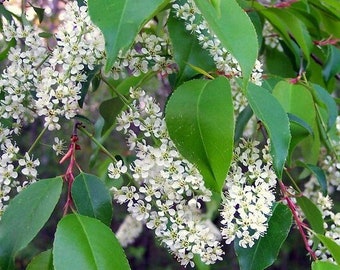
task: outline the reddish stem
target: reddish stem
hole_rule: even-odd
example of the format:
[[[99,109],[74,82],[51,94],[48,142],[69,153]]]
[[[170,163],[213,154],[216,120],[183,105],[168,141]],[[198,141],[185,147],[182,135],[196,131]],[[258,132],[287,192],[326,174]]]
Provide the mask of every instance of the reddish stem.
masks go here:
[[[72,185],[74,180],[73,170],[75,165],[77,166],[76,160],[75,157],[75,152],[80,149],[79,145],[77,144],[78,138],[79,137],[75,134],[74,133],[71,137],[71,142],[68,151],[60,161],[60,164],[69,159],[69,164],[67,168],[66,172],[63,177],[64,181],[68,182],[67,199],[64,208],[64,215],[66,215],[70,207],[71,208],[73,204],[73,202],[71,192]]]
[[[284,199],[286,200],[287,204],[293,215],[294,220],[297,226],[303,240],[306,249],[313,259],[313,260],[317,260],[315,253],[311,248],[308,243],[307,237],[304,228],[308,228],[308,227],[301,219],[298,214],[296,204],[292,201],[290,197],[291,195],[287,190],[286,186],[284,185],[282,181],[279,181],[280,189],[282,193]]]

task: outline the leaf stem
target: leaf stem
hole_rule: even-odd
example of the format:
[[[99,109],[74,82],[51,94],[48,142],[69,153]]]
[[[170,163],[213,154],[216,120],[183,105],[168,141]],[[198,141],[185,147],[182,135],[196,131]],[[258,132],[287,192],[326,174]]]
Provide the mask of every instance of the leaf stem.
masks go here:
[[[116,158],[98,141],[100,140],[98,140],[82,126],[78,126],[77,128],[83,133],[91,139],[101,150],[102,151],[109,157],[112,161],[117,162]]]
[[[30,154],[41,139],[43,135],[46,131],[47,129],[47,125],[40,133],[29,149],[27,152],[29,154]]]

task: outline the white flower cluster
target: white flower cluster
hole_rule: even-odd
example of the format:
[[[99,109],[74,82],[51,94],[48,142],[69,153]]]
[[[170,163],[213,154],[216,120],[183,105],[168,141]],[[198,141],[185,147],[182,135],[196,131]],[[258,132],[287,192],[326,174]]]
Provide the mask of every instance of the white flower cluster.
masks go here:
[[[281,52],[283,51],[283,49],[280,43],[280,40],[278,35],[274,30],[273,26],[267,21],[266,20],[263,26],[262,34],[266,45],[272,48],[274,48]]]
[[[253,246],[256,240],[265,234],[268,226],[268,218],[271,214],[271,209],[275,201],[274,188],[277,182],[276,176],[272,168],[272,159],[269,153],[268,144],[261,151],[257,148],[260,142],[241,139],[240,143],[235,149],[232,164],[226,180],[226,192],[222,202],[223,208],[221,212],[223,228],[222,229],[222,235],[226,243],[228,244],[237,239],[240,246],[244,248]]]
[[[115,234],[122,247],[126,247],[130,244],[132,244],[141,233],[143,229],[143,224],[139,221],[138,221],[130,215],[127,215],[124,220]]]
[[[85,69],[91,69],[103,61],[104,41],[100,31],[94,27],[89,18],[86,7],[79,7],[76,2],[69,2],[65,7],[65,16],[67,20],[59,27],[55,36],[57,44],[52,50],[46,45],[46,41],[38,35],[40,30],[28,24],[22,24],[14,20],[3,24],[3,37],[5,41],[15,40],[16,45],[9,50],[7,67],[3,70],[0,79],[0,92],[4,97],[0,101],[0,115],[5,125],[0,124],[0,147],[1,151],[0,166],[0,212],[5,207],[3,202],[9,199],[8,195],[13,187],[19,191],[27,184],[36,180],[37,176],[36,168],[40,163],[39,159],[34,160],[27,152],[21,157],[19,148],[16,144],[14,136],[20,134],[22,126],[27,125],[39,116],[44,117],[44,126],[50,130],[60,129],[59,118],[63,116],[69,119],[75,116],[79,108],[78,103],[80,96],[81,82],[86,81]],[[21,168],[21,172],[30,182],[19,183],[18,168]]]
[[[222,46],[221,42],[216,35],[215,35],[210,31],[207,23],[202,16],[199,10],[196,6],[193,0],[172,0],[173,3],[172,6],[175,11],[176,16],[184,20],[186,25],[186,29],[196,35],[203,48],[208,50],[210,54],[215,62],[218,71],[225,75],[229,77],[241,77],[242,75],[241,69],[236,59]],[[256,60],[255,66],[251,75],[251,81],[258,85],[262,85],[262,63],[258,60]]]
[[[312,200],[318,207],[324,220],[325,235],[333,240],[340,245],[340,213],[335,214],[332,210],[333,206],[333,202],[328,195],[323,195],[320,191],[320,187],[317,178],[313,175],[307,183],[305,184],[304,195]],[[322,149],[320,155],[319,164],[321,168],[325,173],[327,181],[328,194],[332,194],[336,191],[340,191],[340,161],[337,159],[340,155],[340,116],[338,116],[336,120],[336,135],[337,140],[332,140],[332,143],[334,151],[333,155],[329,154],[325,149]],[[320,242],[315,252],[317,257],[323,260],[327,260],[334,261],[328,249],[324,247]],[[313,235],[309,235],[310,237],[309,243],[312,247],[314,241]]]
[[[160,107],[154,102],[153,98],[145,94],[144,90],[131,89],[131,95],[134,99],[128,110],[122,112],[118,119],[117,130],[121,130],[128,135],[128,146],[136,152],[136,159],[129,167],[129,172],[132,176],[134,185],[124,186],[119,189],[113,189],[114,197],[119,203],[127,203],[128,210],[132,217],[145,224],[150,229],[154,230],[156,235],[170,250],[182,265],[194,265],[193,260],[194,254],[199,255],[204,263],[211,264],[221,259],[223,253],[216,235],[204,220],[200,208],[202,202],[210,201],[211,193],[204,185],[204,181],[196,168],[186,160],[182,158],[169,137],[164,119]],[[109,166],[109,176],[116,178],[127,169],[121,163]],[[156,146],[152,146],[149,141],[156,142]]]
[[[152,34],[148,34],[145,32],[140,33],[142,34],[138,34],[131,49],[124,55],[120,52],[118,58],[114,64],[112,72],[114,79],[124,78],[127,74],[131,74],[136,77],[146,73],[151,70],[162,75],[172,74],[175,69],[175,65],[172,56],[171,49],[168,38],[165,39]]]
[[[320,192],[316,192],[314,197],[315,201],[314,202],[319,209],[325,222],[324,221],[325,236],[333,240],[340,246],[340,213],[335,213],[332,211],[333,203],[329,195],[324,195]],[[315,251],[315,255],[321,260],[326,261],[330,261],[336,263],[330,252],[328,248],[326,248],[323,244],[318,241],[317,249],[316,247]],[[315,238],[314,234],[310,233],[308,234],[309,238],[308,243],[311,247],[314,245]]]

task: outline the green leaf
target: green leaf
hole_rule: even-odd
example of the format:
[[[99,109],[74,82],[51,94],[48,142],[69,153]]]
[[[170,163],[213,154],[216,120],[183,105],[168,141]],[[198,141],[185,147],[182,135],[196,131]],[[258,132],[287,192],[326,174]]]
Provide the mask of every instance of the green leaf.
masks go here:
[[[340,49],[339,49],[334,46],[329,46],[329,52],[328,57],[326,62],[322,73],[325,81],[327,82],[334,76],[338,73],[340,73]]]
[[[242,137],[243,133],[244,130],[251,117],[253,116],[253,112],[249,105],[247,105],[243,111],[241,111],[237,117],[235,127],[235,131],[234,142],[236,142]]]
[[[289,150],[288,163],[290,163],[291,156],[294,150],[299,143],[307,137],[309,136],[310,140],[309,141],[305,140],[306,142],[306,147],[305,147],[307,155],[305,157],[307,162],[313,163],[315,161],[310,159],[315,157],[307,154],[310,153],[314,150],[318,152],[320,147],[319,142],[319,133],[317,125],[315,107],[312,94],[310,92],[307,88],[301,85],[295,84],[290,83],[285,81],[282,81],[277,84],[273,90],[273,94],[287,113],[293,114],[305,122],[308,128],[301,126],[301,123],[295,124],[297,123],[292,122],[290,127],[292,138]],[[312,136],[307,130],[312,129]]]
[[[267,233],[255,243],[253,247],[249,248],[241,248],[236,241],[234,246],[238,259],[241,270],[261,270],[266,268],[273,264],[277,257],[280,249],[288,234],[290,230],[292,223],[292,215],[290,209],[286,205],[280,204],[276,204],[273,209],[272,215],[269,219]]]
[[[288,112],[288,117],[290,122],[298,125],[304,129],[305,129],[308,134],[312,136],[314,136],[314,134],[313,130],[309,124],[304,121],[304,120],[293,114],[289,113]]]
[[[339,266],[340,262],[340,246],[332,239],[321,234],[316,234],[316,236],[323,244],[328,250],[331,254],[334,259]]]
[[[255,29],[250,19],[235,0],[221,1],[219,4],[219,8],[217,11],[212,4],[205,0],[196,0],[194,1],[213,32],[219,39],[224,47],[236,58],[240,65],[243,74],[244,82],[247,83],[255,64],[256,58],[257,58],[258,48],[257,37]]]
[[[84,72],[87,76],[86,81],[82,82],[81,94],[81,98],[78,101],[79,106],[82,107],[87,93],[89,89],[91,82],[96,75],[100,70],[101,69],[101,65],[96,65],[91,71],[87,66],[84,71]]]
[[[125,106],[125,105],[120,98],[116,97],[108,100],[103,101],[100,105],[99,108],[100,115],[102,116],[105,121],[104,125],[102,129],[102,135],[106,133],[116,122],[116,118],[120,113]]]
[[[96,218],[100,220],[105,224],[109,226],[111,224],[112,214],[112,199],[110,194],[103,182],[96,176],[84,173],[80,173],[75,179],[72,186],[72,198],[77,210],[80,214]]]
[[[38,35],[38,36],[44,38],[48,38],[46,39],[53,37],[53,34],[49,32],[40,32]]]
[[[207,51],[202,48],[198,41],[196,37],[188,32],[185,28],[184,21],[177,19],[172,16],[170,16],[167,23],[168,23],[169,36],[172,44],[174,58],[178,66],[179,71],[177,75],[176,85],[180,85],[182,82],[186,81],[199,73],[189,65],[195,66],[208,71],[213,70],[215,67],[212,58]]]
[[[319,184],[322,192],[324,196],[326,196],[328,192],[327,187],[327,180],[324,171],[319,167],[312,164],[307,164],[301,161],[297,161],[296,164],[305,168],[308,170],[316,177]]]
[[[273,26],[281,35],[287,44],[296,55],[299,60],[299,51],[296,50],[295,44],[297,43],[301,49],[306,60],[309,61],[311,51],[313,47],[313,43],[311,38],[308,32],[305,24],[296,16],[287,9],[269,8],[263,8],[263,6],[259,4],[254,4],[257,8],[258,12],[262,13],[270,22]]]
[[[121,50],[124,55],[131,46],[137,34],[148,20],[164,7],[170,0],[89,0],[88,3],[89,12],[91,19],[100,29],[104,35],[105,43],[105,48],[107,59],[105,69],[106,73],[112,68],[120,50]]]
[[[48,250],[43,252],[34,257],[27,267],[26,270],[54,270],[53,263],[52,250],[50,249]]]
[[[223,77],[219,77],[214,80],[195,80],[184,83],[174,91],[168,102],[166,109],[166,121],[170,136],[182,155],[191,162],[196,165],[203,176],[206,186],[215,191],[220,192],[223,186],[230,164],[232,155],[234,128],[233,109],[230,86],[228,80]]]
[[[336,103],[334,99],[324,88],[319,85],[315,84],[313,84],[313,88],[311,89],[315,90],[312,92],[315,100],[317,104],[321,107],[325,108],[328,115],[328,117],[327,122],[326,120],[328,130],[333,126],[336,121],[337,115],[338,115],[338,111]]]
[[[0,269],[4,270],[14,268],[13,260],[17,252],[26,247],[37,234],[47,221],[52,213],[59,199],[62,189],[63,181],[61,177],[41,180],[30,185],[19,193],[15,198],[10,201],[9,205],[4,213],[0,222]]]
[[[92,269],[101,270],[109,270],[113,269],[126,270],[130,270],[130,267],[125,255],[124,251],[110,228],[105,225],[96,219],[76,214],[72,214],[64,217],[58,224],[53,247],[53,262],[56,270]]]
[[[270,138],[271,148],[271,153],[273,160],[273,165],[276,173],[279,178],[281,178],[283,169],[288,153],[289,146],[291,138],[289,120],[287,115],[281,105],[274,96],[273,96],[265,89],[259,86],[253,84],[249,84],[247,93],[246,93],[249,103],[255,114],[262,122],[266,128],[267,131]]]
[[[305,215],[311,227],[314,232],[323,234],[324,232],[324,226],[323,228],[324,221],[321,213],[317,206],[308,198],[304,196],[296,196],[297,204],[298,204]]]
[[[312,263],[312,270],[340,270],[340,266],[339,266],[327,261],[315,261],[313,262]]]
[[[33,8],[38,17],[38,19],[40,23],[42,22],[44,17],[44,13],[45,9],[37,7],[31,5]]]
[[[8,42],[7,42],[5,47],[0,53],[0,61],[2,61],[6,59],[8,55],[9,50],[16,45],[16,41],[14,38],[12,39]]]

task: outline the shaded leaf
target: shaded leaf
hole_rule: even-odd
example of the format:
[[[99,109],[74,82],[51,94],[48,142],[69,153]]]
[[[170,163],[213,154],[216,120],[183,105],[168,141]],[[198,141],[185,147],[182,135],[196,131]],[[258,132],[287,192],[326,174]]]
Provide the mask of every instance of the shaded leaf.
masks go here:
[[[203,176],[206,186],[215,191],[220,192],[224,183],[230,164],[232,155],[234,128],[233,109],[230,86],[228,80],[223,77],[219,77],[214,80],[195,80],[186,82],[176,89],[169,100],[166,109],[166,121],[170,136],[182,155],[191,162],[196,165]]]
[[[183,82],[189,79],[198,74],[200,74],[191,66],[196,66],[203,70],[211,70],[215,68],[214,62],[213,61],[207,50],[203,50],[196,37],[186,30],[184,21],[177,19],[171,15],[168,21],[168,25],[169,35],[172,45],[174,58],[178,66],[179,70],[177,76],[176,85],[179,85]]]
[[[290,209],[286,205],[280,204],[276,204],[273,209],[272,215],[269,219],[267,232],[262,238],[258,239],[256,243],[250,248],[243,248],[239,246],[237,242],[235,242],[235,249],[238,259],[241,270],[262,270],[268,267],[273,264],[277,257],[281,247],[287,236],[290,230],[292,223],[292,215]]]
[[[99,220],[84,216],[75,214],[71,214],[64,217],[58,224],[53,247],[53,262],[56,270],[92,269],[108,270],[112,269],[129,270],[130,267],[123,250],[115,236],[109,227],[100,222]]]
[[[338,73],[340,73],[340,49],[339,49],[334,46],[329,46],[329,54],[322,73],[325,80],[327,82],[334,76]]]
[[[298,204],[305,215],[313,231],[317,233],[324,233],[324,226],[323,228],[324,221],[321,213],[317,206],[308,198],[304,196],[296,196],[297,204]]]
[[[108,190],[102,181],[96,176],[84,173],[80,173],[75,179],[72,186],[72,198],[78,212],[83,215],[96,218],[100,220],[105,224],[109,226],[111,224],[112,214],[112,199],[110,194]]]
[[[319,167],[315,165],[311,164],[307,164],[301,161],[297,161],[296,164],[299,166],[301,166],[307,169],[316,177],[319,184],[322,192],[324,196],[326,196],[328,192],[327,187],[327,180],[324,171]]]
[[[270,149],[271,155],[273,159],[273,163],[274,169],[278,177],[281,178],[283,169],[288,153],[289,146],[291,138],[289,121],[288,117],[286,113],[277,99],[270,94],[267,90],[259,86],[253,84],[249,84],[247,93],[246,94],[250,105],[255,114],[262,122],[266,128],[269,136],[271,145]]]
[[[13,260],[17,252],[27,246],[38,233],[47,221],[52,213],[58,201],[61,194],[63,181],[61,177],[41,180],[28,186],[12,199],[5,211],[0,222],[0,269],[4,270],[14,268]]]
[[[102,135],[106,133],[116,122],[116,117],[118,116],[125,106],[125,105],[121,100],[120,98],[116,97],[117,98],[112,98],[108,100],[103,101],[100,105],[99,107],[99,111],[101,115],[104,119],[105,121],[104,125],[102,129]]]
[[[88,6],[91,19],[100,29],[104,35],[105,43],[105,48],[107,59],[105,67],[105,71],[107,72],[112,68],[120,50],[121,50],[124,55],[131,46],[137,34],[144,25],[152,16],[163,8],[169,1],[167,0],[88,0]]]
[[[96,65],[91,71],[87,66],[84,70],[84,72],[87,76],[86,81],[82,82],[82,87],[80,91],[81,91],[81,97],[78,101],[79,106],[82,107],[83,105],[84,100],[89,89],[91,82],[96,75],[100,70],[102,66],[100,65]]]
[[[27,267],[26,270],[54,270],[53,263],[52,250],[50,249],[48,250],[43,252],[34,257]]]

